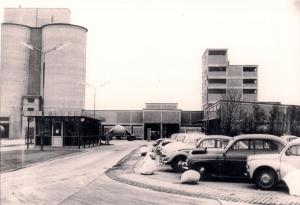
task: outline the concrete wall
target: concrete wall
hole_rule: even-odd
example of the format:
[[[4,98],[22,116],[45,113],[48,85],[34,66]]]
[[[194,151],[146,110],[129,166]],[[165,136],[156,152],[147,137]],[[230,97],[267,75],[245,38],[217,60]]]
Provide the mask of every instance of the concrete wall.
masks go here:
[[[196,122],[200,122],[203,118],[203,112],[201,111],[181,111],[181,125],[184,126],[193,126]]]
[[[28,95],[40,95],[41,73],[41,54],[39,51],[35,50],[30,50],[29,67]],[[33,46],[37,48],[42,49],[42,33],[41,28],[31,28],[30,39],[30,44]]]
[[[86,35],[87,31],[85,28],[73,25],[65,24],[51,24],[42,28],[42,40],[43,50],[52,48],[62,43],[70,42],[69,45],[59,50],[54,50],[46,54],[45,59],[45,85],[44,92],[45,90],[44,101],[45,111],[64,110],[70,110],[74,111],[83,109],[85,104],[85,86],[84,84],[86,76]]]
[[[30,28],[23,26],[18,25],[2,24],[1,31],[1,59],[0,90],[0,116],[10,117],[9,136],[11,138],[16,138],[21,137],[21,120],[22,96],[27,93],[28,85],[28,75],[29,71],[28,67],[30,50],[20,43],[21,41],[26,42],[30,42]]]
[[[70,12],[68,9],[64,8],[5,8],[4,11],[4,23],[11,23],[20,24],[32,27],[39,27],[43,26],[47,24],[58,23],[70,23]]]
[[[122,110],[96,110],[96,115],[104,118],[105,119],[103,123],[106,124],[111,124],[113,125],[125,123],[123,124],[131,124],[129,123],[136,124],[142,124],[143,122],[143,114],[142,110],[138,111]],[[93,112],[92,110],[88,111],[92,114]]]
[[[241,78],[243,75],[243,66],[237,65],[229,65],[227,68],[227,76],[230,77],[237,77]]]
[[[175,124],[180,124],[181,118],[180,114],[181,114],[179,110],[145,110],[144,109],[143,114],[144,123],[158,123]]]

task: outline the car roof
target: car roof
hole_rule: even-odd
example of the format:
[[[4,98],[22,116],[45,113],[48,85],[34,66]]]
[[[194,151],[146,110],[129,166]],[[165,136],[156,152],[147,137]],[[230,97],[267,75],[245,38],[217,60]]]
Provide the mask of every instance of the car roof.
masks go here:
[[[300,145],[300,138],[298,139],[293,140],[289,142],[288,142],[287,146],[298,145]]]
[[[275,140],[281,142],[283,144],[287,144],[287,142],[283,139],[277,136],[268,134],[242,134],[244,135],[240,135],[233,137],[234,140],[249,139],[266,139]]]
[[[224,140],[228,139],[228,140],[232,139],[232,137],[223,135],[208,135],[204,137],[203,140],[206,139],[226,139]]]
[[[281,138],[286,139],[293,138],[297,139],[298,137],[294,135],[285,135],[281,136]]]

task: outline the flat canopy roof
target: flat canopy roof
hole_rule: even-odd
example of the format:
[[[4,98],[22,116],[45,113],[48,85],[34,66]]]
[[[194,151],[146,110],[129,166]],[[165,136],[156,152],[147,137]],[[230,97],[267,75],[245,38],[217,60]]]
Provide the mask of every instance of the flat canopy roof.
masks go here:
[[[46,111],[43,116],[46,117],[84,117],[100,121],[103,121],[104,119],[105,118],[95,115],[91,114],[85,111]],[[23,114],[26,117],[42,117],[42,112],[40,111],[24,111]]]

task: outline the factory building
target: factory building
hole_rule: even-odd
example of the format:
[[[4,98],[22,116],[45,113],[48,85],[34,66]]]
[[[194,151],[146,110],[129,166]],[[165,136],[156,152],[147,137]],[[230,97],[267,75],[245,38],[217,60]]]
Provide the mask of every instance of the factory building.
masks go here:
[[[41,116],[43,111],[44,116],[54,115],[52,113],[77,113],[81,113],[85,104],[85,88],[84,84],[86,76],[86,41],[87,29],[81,26],[70,24],[71,12],[67,9],[25,8],[6,8],[4,11],[4,21],[1,26],[1,60],[0,91],[0,124],[5,127],[5,133],[4,137],[15,138],[25,137],[27,132],[34,129],[36,116]],[[29,124],[30,129],[26,128]]]
[[[32,137],[35,145],[62,146],[79,146],[89,144],[98,144],[101,136],[105,136],[108,131],[116,125],[122,125],[133,134],[142,139],[152,139],[168,137],[177,132],[206,131],[212,130],[221,133],[219,110],[225,102],[223,98],[230,91],[234,90],[240,97],[239,101],[245,112],[252,113],[254,105],[260,105],[268,112],[269,107],[273,109],[273,104],[257,103],[257,65],[229,65],[227,49],[206,49],[202,58],[202,105],[203,111],[186,111],[179,109],[177,103],[146,103],[144,109],[140,110],[84,110],[85,102],[86,56],[86,47],[87,29],[81,26],[70,24],[70,11],[66,9],[14,8],[6,8],[4,12],[4,21],[1,27],[1,44],[0,97],[0,125],[4,126],[5,134],[1,137],[11,138]],[[290,124],[285,125],[284,130],[296,132],[299,126],[299,119],[294,119],[292,110],[297,108],[282,105],[278,106],[286,116],[290,116]]]
[[[208,106],[213,104],[222,99],[223,96],[227,94],[230,90],[234,90],[240,97],[241,101],[253,102],[257,102],[257,65],[230,65],[228,59],[228,54],[227,49],[206,49],[202,57],[202,107],[204,111]]]
[[[95,110],[96,116],[100,116],[102,120],[101,125],[101,135],[105,135],[106,132],[116,125],[122,125],[133,134],[143,139],[152,139],[170,137],[172,133],[184,132],[188,132],[201,131],[201,126],[197,122],[203,118],[203,113],[200,111],[184,111],[178,108],[178,103],[146,103],[144,109],[140,110]],[[88,111],[91,115],[94,111],[90,110]]]

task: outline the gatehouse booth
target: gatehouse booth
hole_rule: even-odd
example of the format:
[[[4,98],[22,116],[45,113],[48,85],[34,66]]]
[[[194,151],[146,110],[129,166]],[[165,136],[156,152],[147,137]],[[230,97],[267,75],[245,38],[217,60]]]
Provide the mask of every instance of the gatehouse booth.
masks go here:
[[[28,114],[27,117],[34,118],[35,120],[35,138],[34,136],[35,145],[39,146],[43,143],[43,146],[62,147],[69,146],[86,147],[95,146],[100,144],[100,139],[101,117],[92,115],[88,113],[83,111],[79,112],[68,112],[62,111],[58,112],[56,111],[54,112],[46,112],[42,117],[41,112],[33,112]]]

